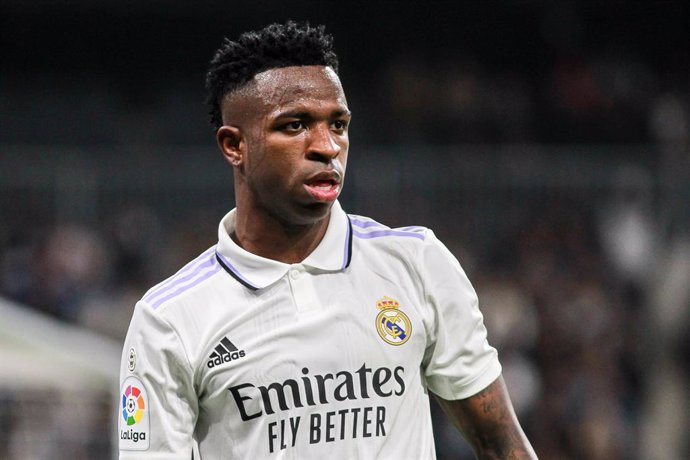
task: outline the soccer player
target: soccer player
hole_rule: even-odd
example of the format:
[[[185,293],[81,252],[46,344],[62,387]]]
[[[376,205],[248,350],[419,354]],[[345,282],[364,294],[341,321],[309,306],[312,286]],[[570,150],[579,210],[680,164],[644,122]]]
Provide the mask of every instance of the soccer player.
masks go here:
[[[123,350],[119,412],[120,458],[190,459],[195,451],[204,459],[290,458],[295,459],[427,459],[435,456],[428,392],[432,392],[480,458],[536,458],[517,420],[502,378],[496,350],[489,345],[476,295],[461,266],[430,229],[415,226],[392,229],[369,218],[345,213],[337,200],[343,186],[348,156],[350,113],[338,75],[337,58],[324,28],[290,22],[243,34],[235,41],[226,40],[213,58],[206,78],[218,148],[233,170],[236,207],[219,222],[218,242],[167,280],[150,289],[136,306]]]

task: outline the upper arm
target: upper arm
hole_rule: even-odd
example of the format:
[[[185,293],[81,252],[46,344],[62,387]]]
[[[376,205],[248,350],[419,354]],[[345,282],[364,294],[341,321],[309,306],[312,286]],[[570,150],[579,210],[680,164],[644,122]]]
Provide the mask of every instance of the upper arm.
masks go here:
[[[451,400],[465,398],[474,394],[486,387],[500,375],[501,369],[496,350],[489,344],[476,293],[470,281],[457,260],[447,248],[430,233],[415,260],[418,266],[421,282],[421,290],[424,294],[422,305],[427,313],[425,323],[427,342],[422,365],[426,382],[430,390],[441,397]]]
[[[436,396],[443,409],[463,434],[481,459],[528,459],[536,457],[518,422],[501,375],[501,369],[496,350],[488,344],[487,335],[475,290],[455,257],[433,235],[429,235],[428,241],[416,261],[421,268],[425,296],[431,312],[428,330],[428,342],[422,366],[428,387]]]
[[[148,305],[141,303],[136,308],[125,341],[120,372],[121,400],[118,406],[120,459],[142,458],[164,455],[168,458],[191,458],[194,428],[198,411],[198,405],[193,383],[193,373],[176,331],[162,318],[151,311]]]
[[[448,400],[435,396],[444,411],[470,444],[479,459],[537,459],[536,455],[519,424],[511,403],[503,378],[500,377],[482,391],[468,398],[456,400]]]

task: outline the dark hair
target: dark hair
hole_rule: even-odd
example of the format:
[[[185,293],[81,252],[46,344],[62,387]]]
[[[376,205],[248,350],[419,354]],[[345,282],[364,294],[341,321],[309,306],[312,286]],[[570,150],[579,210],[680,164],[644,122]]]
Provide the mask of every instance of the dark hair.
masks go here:
[[[244,32],[235,42],[225,38],[222,45],[216,52],[210,63],[209,69],[206,75],[207,103],[210,108],[211,124],[217,128],[222,126],[222,120],[220,106],[223,96],[243,86],[257,74],[269,69],[293,66],[320,65],[329,66],[338,72],[338,60],[332,45],[333,40],[331,35],[325,33],[325,26],[310,27],[307,22],[300,24],[293,21],[289,21],[284,24],[272,24],[258,31]]]

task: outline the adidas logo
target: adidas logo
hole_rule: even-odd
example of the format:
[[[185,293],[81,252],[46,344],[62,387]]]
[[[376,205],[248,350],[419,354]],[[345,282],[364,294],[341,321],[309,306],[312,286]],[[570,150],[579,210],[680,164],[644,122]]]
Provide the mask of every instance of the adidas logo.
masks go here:
[[[240,350],[226,337],[224,337],[217,346],[214,347],[214,351],[210,354],[209,359],[207,363],[207,367],[212,368],[219,365],[241,358],[245,356],[245,350]]]

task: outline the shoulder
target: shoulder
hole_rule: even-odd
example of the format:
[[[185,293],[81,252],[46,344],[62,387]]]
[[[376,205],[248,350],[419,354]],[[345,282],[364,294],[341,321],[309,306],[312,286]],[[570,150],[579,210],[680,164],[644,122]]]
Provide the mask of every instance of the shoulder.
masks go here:
[[[165,352],[167,359],[173,360],[183,369],[188,370],[194,368],[199,358],[199,346],[205,346],[201,338],[217,317],[219,274],[224,271],[216,258],[216,246],[214,245],[189,262],[174,274],[148,290],[135,306],[125,341],[125,350],[135,348],[142,358],[147,355],[146,361],[150,364]]]
[[[426,273],[436,276],[443,274],[462,270],[457,259],[445,245],[430,228],[415,225],[393,228],[387,226],[368,217],[352,214],[348,214],[351,224],[353,245],[357,245],[358,249],[366,252],[370,257],[375,256],[391,257],[405,263],[410,271],[422,270]]]
[[[350,214],[349,217],[351,225],[353,252],[355,260],[360,264],[365,264],[370,270],[396,270],[414,277],[416,283],[424,284],[424,272],[428,271],[425,254],[430,248],[440,244],[433,231],[427,227],[414,225],[392,228],[368,217]]]
[[[368,217],[352,214],[348,214],[351,226],[353,244],[357,245],[360,249],[367,248],[377,251],[382,251],[389,254],[409,258],[417,259],[423,252],[432,251],[445,248],[442,242],[438,239],[433,230],[424,226],[412,225],[392,228]]]
[[[433,232],[428,228],[421,226],[408,226],[393,228],[378,222],[371,218],[354,214],[348,214],[352,230],[352,235],[354,240],[369,241],[375,241],[376,243],[397,242],[405,242],[408,244],[417,244],[424,242],[433,237]]]
[[[204,296],[203,292],[212,278],[222,269],[216,257],[216,246],[214,245],[202,253],[168,278],[154,286],[145,293],[139,304],[153,312],[161,312],[166,310],[169,305],[182,302],[193,294]]]

